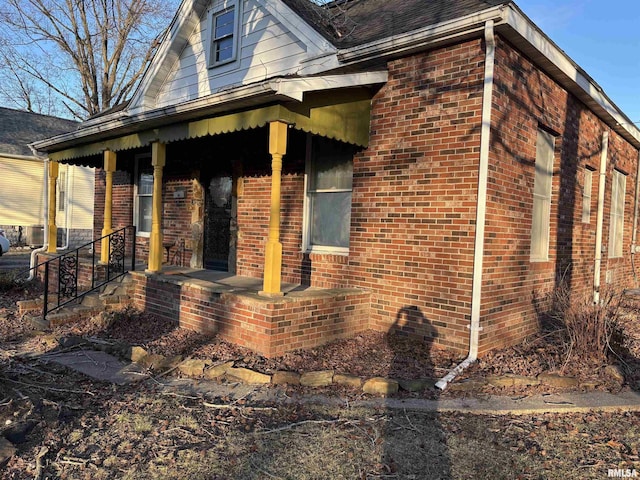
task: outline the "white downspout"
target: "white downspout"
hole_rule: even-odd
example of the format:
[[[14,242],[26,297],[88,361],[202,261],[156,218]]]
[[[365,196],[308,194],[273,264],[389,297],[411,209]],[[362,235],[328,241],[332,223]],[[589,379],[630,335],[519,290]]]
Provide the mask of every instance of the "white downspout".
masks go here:
[[[437,388],[444,390],[451,381],[477,359],[480,327],[480,319],[481,297],[486,211],[489,158],[491,126],[492,98],[494,79],[495,50],[494,25],[493,20],[488,20],[484,26],[486,50],[483,97],[480,148],[480,157],[478,183],[478,193],[477,204],[472,291],[469,350],[467,358],[436,383]]]
[[[631,251],[631,257],[632,273],[636,282],[636,288],[637,286],[637,274],[636,276],[634,257],[637,252],[637,231],[639,211],[639,207],[638,203],[640,199],[640,152],[639,150],[638,155],[636,171],[636,184],[634,202],[634,214]]]
[[[597,212],[596,237],[595,250],[594,273],[593,298],[594,304],[598,304],[600,300],[600,285],[602,254],[602,240],[603,232],[604,210],[606,175],[608,148],[609,131],[603,131],[602,138],[601,157],[599,175],[598,199]]]
[[[42,248],[35,249],[31,252],[30,261],[30,272],[27,281],[32,281],[36,274],[35,270],[37,254],[46,251],[48,248],[48,194],[49,160],[48,158],[43,161],[44,166],[43,185],[43,200],[44,210],[43,214],[44,220],[44,242]]]

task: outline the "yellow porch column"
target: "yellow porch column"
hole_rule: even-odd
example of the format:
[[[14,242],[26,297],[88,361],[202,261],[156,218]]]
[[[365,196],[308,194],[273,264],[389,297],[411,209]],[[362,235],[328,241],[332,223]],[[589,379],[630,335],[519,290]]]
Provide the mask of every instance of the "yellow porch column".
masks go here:
[[[162,203],[162,182],[163,170],[166,160],[166,147],[164,143],[154,142],[152,145],[152,164],[154,169],[153,176],[152,211],[152,223],[150,236],[148,270],[150,272],[158,272],[162,269],[163,249],[163,241],[161,227]]]
[[[104,153],[104,169],[106,174],[105,189],[105,200],[104,211],[103,228],[101,234],[102,237],[113,233],[112,222],[113,185],[113,175],[116,169],[116,153],[112,151],[106,150]],[[103,238],[101,245],[101,255],[100,262],[104,264],[109,263],[109,242],[108,238]]]
[[[281,122],[275,121],[270,123],[269,153],[272,157],[272,173],[271,196],[269,230],[265,253],[264,279],[262,295],[269,296],[282,296],[281,287],[282,245],[280,241],[280,211],[282,159],[286,151],[288,124]]]
[[[50,159],[48,167],[48,237],[47,241],[48,245],[47,253],[56,253],[57,247],[57,237],[56,214],[56,186],[59,169],[59,163]]]

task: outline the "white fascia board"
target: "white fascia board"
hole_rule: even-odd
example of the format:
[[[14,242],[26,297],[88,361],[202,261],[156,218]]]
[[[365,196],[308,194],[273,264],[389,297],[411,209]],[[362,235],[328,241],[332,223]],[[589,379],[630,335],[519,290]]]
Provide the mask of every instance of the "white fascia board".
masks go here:
[[[98,137],[111,138],[115,136],[133,133],[140,130],[142,123],[152,123],[144,128],[152,128],[159,125],[166,125],[174,121],[191,118],[203,109],[207,109],[208,114],[218,113],[231,109],[240,102],[263,97],[275,99],[277,92],[273,90],[271,83],[268,81],[228,90],[199,99],[146,112],[130,115],[126,111],[98,118],[90,123],[83,124],[79,130],[63,134],[33,143],[33,147],[40,151],[51,151],[58,150],[57,146],[85,139],[89,141],[96,141]],[[63,145],[62,149],[68,147]]]
[[[492,19],[497,26],[503,19],[503,12],[506,7],[502,5],[476,13],[409,32],[389,37],[365,44],[340,50],[337,58],[343,63],[351,63],[377,59],[389,56],[398,56],[408,51],[424,48],[433,44],[478,32],[483,32],[485,23]]]
[[[382,84],[386,83],[388,76],[388,71],[378,71],[374,72],[369,72],[339,75],[328,75],[322,76],[290,79],[288,78],[271,81],[272,89],[280,95],[292,98],[300,102],[303,102],[304,93],[316,91]]]
[[[307,45],[313,46],[315,51],[311,54],[328,53],[336,53],[338,49],[307,23],[296,13],[281,0],[263,0],[263,7],[280,22],[294,35],[301,40]]]
[[[574,84],[581,90],[571,92],[581,97],[580,93],[586,94],[602,111],[596,112],[608,122],[612,128],[629,140],[634,139],[634,146],[640,149],[640,131],[618,107],[610,100],[601,87],[562,50],[552,41],[516,6],[512,4],[505,14],[506,24],[510,27]],[[558,79],[559,83],[565,83]]]
[[[28,156],[15,154],[5,153],[0,153],[0,160],[4,159],[17,160],[28,161],[42,163],[42,162],[45,158],[44,157],[32,156]]]
[[[307,54],[310,56],[300,62],[300,67],[296,73],[300,75],[310,75],[317,74],[337,68],[341,66],[337,56],[338,49],[307,23],[293,10],[280,0],[263,0],[263,7],[290,32],[307,46]]]
[[[199,23],[201,14],[206,8],[208,4],[208,0],[183,0],[147,70],[142,78],[131,99],[128,109],[144,108],[144,101],[147,91],[168,62],[172,64],[179,60],[179,56],[191,33]]]

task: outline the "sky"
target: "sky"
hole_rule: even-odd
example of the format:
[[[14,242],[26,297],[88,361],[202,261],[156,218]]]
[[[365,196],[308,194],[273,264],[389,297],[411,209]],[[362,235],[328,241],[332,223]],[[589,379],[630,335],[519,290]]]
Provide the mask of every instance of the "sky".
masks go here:
[[[640,128],[640,1],[636,0],[514,0],[522,11],[575,62],[580,66],[600,85],[611,100]]]

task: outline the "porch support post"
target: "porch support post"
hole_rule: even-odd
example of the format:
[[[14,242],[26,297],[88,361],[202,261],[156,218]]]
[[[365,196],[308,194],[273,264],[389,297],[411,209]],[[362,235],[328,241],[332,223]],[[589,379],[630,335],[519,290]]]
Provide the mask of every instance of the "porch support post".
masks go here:
[[[113,184],[113,175],[116,169],[116,153],[107,149],[104,153],[104,169],[106,174],[105,189],[105,200],[104,211],[103,228],[101,234],[102,237],[109,235],[113,232],[112,223]],[[108,238],[103,238],[101,242],[101,254],[100,261],[103,265],[109,263],[109,251],[110,247]]]
[[[163,170],[166,160],[166,144],[158,142],[152,142],[153,183],[152,206],[152,222],[149,247],[149,258],[147,271],[152,272],[160,272],[162,267],[163,253],[163,237],[161,227],[162,206],[163,202],[162,195]]]
[[[57,247],[57,237],[56,214],[56,186],[59,169],[59,162],[50,159],[48,167],[48,200],[47,204],[48,212],[48,224],[47,253],[56,253]]]
[[[272,158],[272,175],[269,232],[265,252],[263,291],[259,294],[267,296],[279,296],[283,295],[281,291],[282,245],[280,241],[280,211],[282,159],[286,152],[288,124],[278,121],[270,122],[269,151]]]

